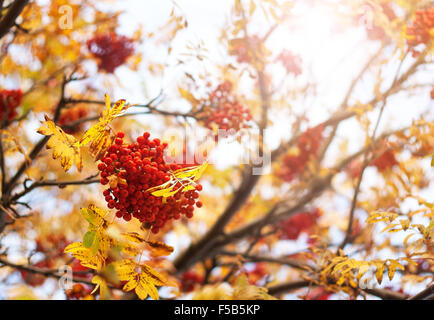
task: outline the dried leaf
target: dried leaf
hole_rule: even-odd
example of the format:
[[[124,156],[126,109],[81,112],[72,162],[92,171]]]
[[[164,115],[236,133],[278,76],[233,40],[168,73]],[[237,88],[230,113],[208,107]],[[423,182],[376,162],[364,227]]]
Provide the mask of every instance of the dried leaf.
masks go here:
[[[174,248],[162,242],[144,241],[147,243],[151,250],[154,255],[159,256],[166,256],[171,254],[174,250]]]
[[[113,142],[113,138],[110,131],[107,127],[113,119],[126,110],[130,106],[125,106],[126,102],[124,99],[118,100],[112,107],[109,96],[106,93],[105,98],[106,108],[103,112],[102,116],[99,118],[99,122],[87,130],[83,136],[79,141],[75,143],[75,146],[85,146],[90,144],[90,151],[98,161],[101,157],[110,146]]]
[[[82,161],[80,148],[76,144],[77,142],[74,136],[65,133],[61,128],[56,126],[54,122],[45,115],[45,122],[43,122],[43,126],[40,127],[37,132],[46,136],[50,136],[49,140],[47,141],[46,148],[53,150],[53,159],[61,158],[61,165],[66,172],[75,164],[79,172],[82,170]]]

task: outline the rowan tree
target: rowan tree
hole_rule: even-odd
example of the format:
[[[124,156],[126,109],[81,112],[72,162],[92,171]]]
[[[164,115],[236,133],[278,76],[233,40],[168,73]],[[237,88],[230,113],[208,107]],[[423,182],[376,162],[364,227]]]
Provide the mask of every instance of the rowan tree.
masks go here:
[[[159,1],[167,21],[162,22],[152,10],[142,13],[145,21],[158,21],[155,25],[134,23],[133,10],[121,10],[129,1],[109,2],[93,0],[70,1],[0,0],[0,163],[1,185],[0,212],[0,297],[11,299],[296,299],[317,300],[340,299],[429,299],[433,292],[433,229],[434,225],[433,170],[434,162],[433,73],[434,8],[430,0],[309,0],[233,0],[230,4],[208,1],[227,11],[219,20],[218,36],[197,34],[205,20],[197,19],[203,9],[187,10],[188,4]]]

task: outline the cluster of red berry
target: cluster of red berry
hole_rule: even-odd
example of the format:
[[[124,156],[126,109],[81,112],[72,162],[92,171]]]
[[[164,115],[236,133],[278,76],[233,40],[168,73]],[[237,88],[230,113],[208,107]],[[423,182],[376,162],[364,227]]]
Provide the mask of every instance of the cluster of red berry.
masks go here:
[[[252,35],[254,36],[247,37],[249,38],[238,43],[231,49],[229,53],[232,55],[236,56],[238,64],[239,63],[249,63],[252,61],[252,57],[253,57],[252,51],[259,52],[259,51],[261,47],[261,39],[256,35]]]
[[[79,300],[88,297],[93,299],[94,298],[90,295],[93,289],[91,286],[79,283],[77,283],[72,286],[72,288],[66,291],[66,296],[67,300]]]
[[[16,90],[6,90],[2,89],[4,90],[0,90],[0,121],[2,121],[4,117],[9,121],[13,120],[18,114],[16,111],[16,109],[21,103],[23,95],[22,91],[20,89]]]
[[[111,178],[115,178],[116,184],[110,183],[110,187],[103,192],[109,209],[117,208],[116,216],[127,221],[134,217],[145,224],[153,233],[157,233],[170,219],[178,219],[183,215],[188,218],[192,218],[195,205],[200,208],[203,202],[198,201],[199,193],[202,189],[202,185],[197,184],[194,190],[184,191],[180,182],[176,182],[172,190],[180,190],[174,195],[167,197],[164,202],[162,197],[154,196],[147,190],[153,187],[159,186],[169,181],[171,172],[183,168],[180,164],[167,164],[163,156],[168,143],[160,143],[159,139],[150,140],[150,134],[146,132],[137,138],[136,143],[124,144],[124,132],[118,132],[114,143],[108,150],[98,167],[101,172],[101,184],[108,185]]]
[[[414,48],[421,44],[428,44],[429,41],[433,39],[434,31],[434,7],[430,7],[423,10],[416,11],[416,15],[412,25],[407,27],[406,31],[408,38],[407,43],[410,48],[410,50],[415,57],[420,53]]]
[[[300,137],[297,142],[298,154],[294,155],[292,154],[288,154],[283,157],[283,163],[281,167],[276,174],[282,179],[287,182],[290,182],[296,178],[299,174],[303,172],[306,167],[308,163],[313,157],[317,157],[319,149],[320,148],[323,135],[323,126],[319,126],[307,129]]]
[[[33,287],[40,286],[45,283],[46,277],[45,275],[32,272],[29,272],[25,270],[20,270],[20,273],[22,278],[25,283]],[[33,266],[42,269],[49,269],[53,267],[53,265],[52,260],[44,259],[32,265]]]
[[[53,258],[53,255],[57,257],[64,254],[64,250],[70,243],[63,234],[49,234],[44,237],[37,238],[35,242],[36,242],[36,246],[35,251],[36,252],[44,253],[45,255],[49,255]]]
[[[256,263],[253,269],[247,273],[248,279],[250,284],[253,285],[257,285],[263,279],[268,275],[268,270],[267,272],[266,264],[262,262],[258,262],[260,263]]]
[[[212,130],[215,126],[220,130],[225,130],[227,131],[231,129],[238,131],[243,128],[247,128],[248,126],[247,122],[252,120],[252,116],[249,109],[241,105],[234,96],[232,92],[232,83],[226,80],[218,85],[203,102],[202,109],[204,110],[198,114],[198,118],[203,121],[205,127]]]
[[[203,276],[193,271],[188,271],[184,273],[183,273],[180,278],[180,288],[181,292],[187,293],[193,291],[197,285],[199,285],[204,281]]]
[[[397,161],[394,153],[393,150],[389,149],[373,160],[371,164],[376,167],[378,171],[383,172],[392,167],[398,164],[398,161]]]
[[[36,253],[40,253],[44,255],[44,259],[32,265],[32,266],[43,269],[49,269],[54,266],[54,262],[56,258],[60,258],[64,253],[64,248],[70,243],[64,235],[54,234],[49,234],[45,236],[36,239],[36,247],[34,251]],[[31,286],[39,286],[45,283],[46,277],[45,275],[29,272],[25,270],[20,270],[20,273],[25,283]]]
[[[93,38],[87,41],[87,45],[89,50],[99,61],[98,65],[100,70],[104,70],[108,73],[113,73],[117,67],[125,63],[128,57],[130,57],[134,52],[134,45],[133,40],[125,36],[119,36],[114,33],[109,33],[107,34],[97,35]]]
[[[359,15],[356,17],[359,23],[363,21],[366,31],[367,35],[370,40],[384,40],[387,36],[385,30],[379,25],[372,21],[372,14],[369,12],[367,12],[362,15]],[[381,3],[380,6],[382,10],[382,13],[386,16],[389,21],[393,21],[397,18],[395,13],[393,9],[389,3]],[[370,3],[365,3],[366,8],[370,8],[370,10],[374,10],[374,8]]]
[[[302,73],[301,64],[302,66],[302,57],[299,55],[295,54],[288,50],[284,50],[277,56],[276,60],[278,60],[282,63],[288,74],[292,74],[296,77]]]
[[[315,210],[304,212],[300,212],[295,214],[291,216],[287,219],[279,223],[280,239],[291,240],[296,240],[302,232],[308,233],[311,231],[313,226],[317,224],[317,220],[321,215],[321,210],[317,208],[313,209]]]
[[[88,113],[85,107],[81,106],[76,107],[64,110],[61,114],[57,123],[61,126],[67,125],[72,123],[78,120],[86,117]],[[64,131],[69,134],[73,134],[78,132],[82,130],[82,126],[78,125],[72,127],[64,128]]]

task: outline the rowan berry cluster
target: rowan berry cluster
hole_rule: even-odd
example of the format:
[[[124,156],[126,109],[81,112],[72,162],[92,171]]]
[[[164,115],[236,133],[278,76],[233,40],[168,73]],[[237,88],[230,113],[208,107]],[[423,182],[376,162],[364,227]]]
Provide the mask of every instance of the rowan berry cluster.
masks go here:
[[[78,259],[74,259],[71,263],[70,266],[74,275],[80,276],[81,278],[86,279],[86,278],[90,280],[93,276],[93,275],[90,268],[84,267]],[[85,274],[84,275],[85,272],[90,272]]]
[[[426,44],[434,38],[434,7],[430,7],[425,9],[416,11],[416,15],[412,25],[407,27],[406,34],[407,32],[407,43],[410,49],[414,56],[418,55],[420,53],[414,48],[421,44]]]
[[[36,244],[35,252],[43,253],[50,256],[52,258],[58,257],[63,255],[65,249],[70,243],[63,234],[55,234],[51,233],[44,237],[40,237],[35,240]]]
[[[64,250],[66,246],[70,243],[64,235],[58,234],[54,234],[50,233],[43,237],[39,237],[35,240],[36,246],[33,253],[43,254],[44,258],[36,263],[31,266],[33,266],[42,269],[49,269],[53,267],[55,259],[61,258],[64,254]],[[20,273],[24,282],[31,286],[39,286],[45,283],[46,277],[42,274],[35,273],[29,272],[25,270],[20,270]]]
[[[209,97],[203,101],[203,111],[198,114],[198,118],[201,119],[206,127],[212,130],[215,126],[220,130],[225,130],[227,131],[231,129],[238,131],[243,128],[247,128],[248,126],[247,122],[252,120],[252,116],[249,109],[240,104],[232,93],[232,83],[226,80],[218,85],[209,95]]]
[[[371,40],[384,40],[387,36],[387,35],[384,29],[373,21],[369,21],[373,19],[372,18],[367,16],[363,17],[359,16],[359,20],[363,20],[368,23],[366,23],[365,27],[367,34],[368,38]],[[380,6],[382,10],[382,13],[386,16],[389,21],[393,21],[397,18],[395,13],[393,9],[389,3],[381,3]],[[368,3],[364,5],[366,5],[372,9],[370,10],[374,10],[374,8]]]
[[[167,147],[167,143],[161,143],[159,139],[150,140],[150,134],[146,132],[137,138],[135,143],[124,144],[124,132],[118,132],[114,143],[108,150],[98,167],[101,172],[101,184],[106,185],[111,184],[103,193],[109,209],[117,209],[116,216],[129,222],[133,216],[150,228],[153,233],[157,233],[171,219],[179,219],[181,215],[192,219],[195,206],[201,208],[202,202],[198,200],[202,185],[197,184],[194,190],[183,191],[184,187],[180,182],[174,181],[173,190],[180,190],[173,195],[166,198],[152,195],[149,189],[163,184],[171,180],[171,172],[183,168],[183,165],[174,163],[169,165],[164,160],[164,151]]]
[[[81,106],[76,107],[64,110],[61,114],[58,121],[58,124],[62,126],[68,125],[80,119],[85,118],[88,114],[88,113],[85,107]],[[64,128],[64,131],[69,134],[73,134],[78,132],[81,131],[82,127],[83,126],[77,125],[76,126]]]
[[[297,55],[288,50],[284,50],[277,56],[276,60],[279,60],[282,64],[286,70],[287,74],[292,74],[296,77],[302,73],[301,64],[302,66],[302,57],[299,55]]]
[[[298,154],[288,154],[283,157],[283,163],[281,167],[277,172],[277,176],[278,176],[286,182],[290,182],[295,179],[298,175],[304,171],[307,166],[309,161],[313,158],[317,157],[321,145],[323,130],[323,126],[319,126],[307,129],[300,137],[297,142]]]
[[[239,63],[250,63],[252,60],[253,56],[253,52],[259,53],[261,48],[261,39],[256,35],[254,35],[240,41],[238,41],[236,45],[231,49],[229,53],[232,55],[236,56],[238,64]]]
[[[10,121],[17,117],[18,113],[17,113],[16,109],[21,103],[23,95],[22,91],[20,89],[16,90],[0,90],[0,121],[2,121],[4,117],[9,121]]]
[[[91,286],[83,284],[77,283],[72,286],[72,288],[66,291],[66,296],[67,300],[80,300],[84,298],[86,299],[87,298],[92,299],[94,298],[90,295],[93,289]]]
[[[259,262],[260,263],[256,263],[253,269],[247,273],[248,279],[250,284],[253,285],[258,285],[260,281],[264,279],[268,274],[268,271],[266,267],[265,263]]]
[[[193,291],[197,285],[199,285],[204,281],[203,276],[193,271],[188,271],[181,275],[180,280],[181,283],[180,288],[181,292],[183,292],[187,293]]]
[[[134,52],[134,45],[133,40],[125,36],[120,36],[114,33],[109,33],[107,34],[97,35],[93,38],[87,41],[87,46],[89,50],[99,61],[98,66],[100,70],[104,70],[108,73],[113,73],[117,67],[125,63],[128,57],[130,57]]]
[[[384,152],[379,156],[375,159],[373,160],[371,164],[376,167],[378,171],[383,172],[392,167],[398,164],[398,162],[395,157],[394,151],[389,149]]]
[[[301,233],[310,233],[314,225],[316,225],[318,219],[321,215],[320,209],[316,208],[314,210],[305,212],[300,212],[293,215],[287,219],[279,223],[279,229],[280,239],[291,240],[296,240]]]
[[[20,270],[20,273],[22,278],[25,283],[31,286],[35,287],[43,285],[45,283],[46,277],[45,275],[27,271],[25,270]],[[44,259],[32,265],[34,267],[36,267],[42,269],[49,269],[53,267],[52,261],[50,260]]]

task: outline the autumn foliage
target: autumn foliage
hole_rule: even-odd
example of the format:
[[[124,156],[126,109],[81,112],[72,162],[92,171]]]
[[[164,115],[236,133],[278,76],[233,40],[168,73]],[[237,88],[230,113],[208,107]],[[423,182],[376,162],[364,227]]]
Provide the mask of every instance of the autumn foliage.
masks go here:
[[[121,12],[128,1],[13,1],[0,1],[0,297],[11,299],[121,300],[125,299],[276,300],[432,299],[434,266],[433,259],[434,201],[432,197],[434,160],[433,73],[434,8],[430,0],[298,1],[254,0],[210,1],[212,15],[182,0],[155,7],[143,0]]]

